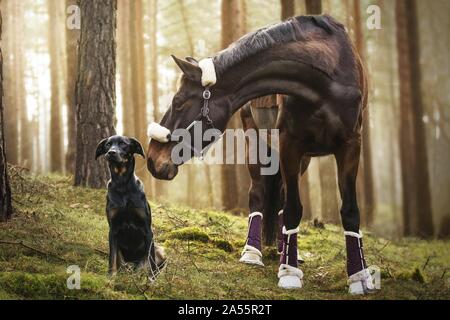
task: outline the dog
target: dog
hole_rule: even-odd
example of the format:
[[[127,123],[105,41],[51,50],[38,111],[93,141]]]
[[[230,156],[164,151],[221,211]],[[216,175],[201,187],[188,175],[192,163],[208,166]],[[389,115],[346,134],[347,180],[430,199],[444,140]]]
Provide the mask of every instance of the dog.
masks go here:
[[[111,178],[107,185],[107,192],[106,214],[109,227],[109,274],[114,276],[123,264],[128,263],[137,268],[149,268],[151,281],[155,279],[160,270],[165,266],[166,260],[163,248],[155,245],[153,237],[151,213],[150,206],[145,196],[143,183],[135,176],[135,153],[145,158],[143,149],[138,139],[116,135],[99,141],[95,156],[96,160],[101,156],[105,156],[110,170]]]

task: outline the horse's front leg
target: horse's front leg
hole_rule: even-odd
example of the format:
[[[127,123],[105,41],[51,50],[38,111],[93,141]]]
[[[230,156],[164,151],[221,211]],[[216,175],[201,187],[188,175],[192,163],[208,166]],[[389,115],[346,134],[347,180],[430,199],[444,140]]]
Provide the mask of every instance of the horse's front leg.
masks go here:
[[[349,291],[352,294],[364,294],[374,289],[372,278],[368,270],[364,256],[362,241],[362,235],[360,231],[360,213],[357,202],[356,189],[356,180],[360,155],[361,145],[360,135],[357,135],[345,143],[335,154],[338,170],[338,178],[339,188],[342,200],[341,215],[346,243],[347,259],[347,268]]]
[[[261,167],[261,163],[251,164],[249,160],[249,154],[258,150],[253,150],[255,147],[255,143],[249,143],[248,138],[246,138],[246,161],[251,179],[251,183],[249,193],[249,207],[250,211],[248,225],[248,232],[246,242],[240,260],[240,262],[254,265],[263,266],[262,257],[262,246],[261,241],[262,223],[264,208],[265,193],[264,178],[260,174]],[[251,129],[258,130],[250,111],[249,106],[247,106],[242,109],[240,113],[244,131]]]
[[[302,154],[297,145],[296,141],[286,133],[280,133],[280,155],[282,176],[284,185],[285,195],[285,202],[283,212],[283,219],[284,223],[283,230],[283,247],[280,259],[280,263],[278,275],[279,279],[278,287],[289,289],[301,288],[302,284],[303,272],[298,268],[297,245],[297,234],[299,231],[299,226],[302,215],[302,207],[299,195],[298,178]]]
[[[260,173],[260,165],[249,165],[248,166],[251,178],[251,184],[249,192],[249,207],[250,211],[248,223],[248,232],[245,246],[240,259],[240,262],[256,265],[263,266],[262,257],[262,246],[261,241],[262,223],[264,207],[264,196],[265,192],[264,187],[264,180]]]

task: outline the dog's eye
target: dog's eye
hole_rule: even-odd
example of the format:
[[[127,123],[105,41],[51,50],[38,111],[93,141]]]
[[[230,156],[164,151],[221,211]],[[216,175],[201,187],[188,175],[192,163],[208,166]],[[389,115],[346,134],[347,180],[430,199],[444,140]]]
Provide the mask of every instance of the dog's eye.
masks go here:
[[[111,143],[109,142],[107,143],[106,143],[105,147],[107,148],[111,147]]]
[[[121,147],[125,147],[128,145],[124,142],[120,142],[119,146],[120,145]]]

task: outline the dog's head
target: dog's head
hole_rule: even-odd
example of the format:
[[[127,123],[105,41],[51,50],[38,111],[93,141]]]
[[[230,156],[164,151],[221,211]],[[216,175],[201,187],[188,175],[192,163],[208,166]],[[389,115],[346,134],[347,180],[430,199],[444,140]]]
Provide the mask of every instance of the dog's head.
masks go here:
[[[144,152],[142,147],[140,143],[137,139],[124,136],[115,135],[100,141],[97,147],[96,152],[96,159],[101,156],[105,155],[106,160],[111,164],[119,165],[128,163],[130,160],[134,159],[134,154],[138,154],[145,158]]]

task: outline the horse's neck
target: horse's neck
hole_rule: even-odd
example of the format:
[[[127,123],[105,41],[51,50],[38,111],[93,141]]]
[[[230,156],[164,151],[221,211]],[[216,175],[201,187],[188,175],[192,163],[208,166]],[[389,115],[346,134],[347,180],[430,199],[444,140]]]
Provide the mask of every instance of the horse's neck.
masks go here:
[[[272,94],[297,95],[302,92],[307,93],[312,93],[309,87],[311,72],[311,67],[305,64],[290,58],[289,55],[275,55],[269,50],[255,59],[249,59],[249,61],[237,65],[231,68],[224,73],[223,78],[227,92],[232,92],[230,99],[233,113],[247,102],[256,98]]]

